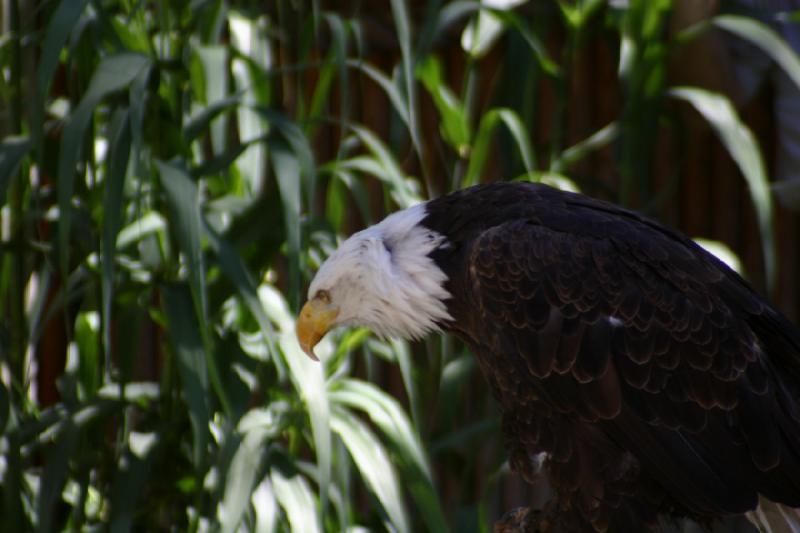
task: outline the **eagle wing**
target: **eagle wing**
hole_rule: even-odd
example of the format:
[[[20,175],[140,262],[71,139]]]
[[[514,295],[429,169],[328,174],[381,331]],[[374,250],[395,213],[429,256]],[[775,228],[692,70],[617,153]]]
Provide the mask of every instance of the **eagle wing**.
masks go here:
[[[544,405],[527,420],[516,418],[518,426],[506,429],[534,449],[551,450],[552,459],[568,465],[574,458],[573,435],[563,435],[579,426],[596,428],[613,444],[635,455],[641,469],[687,507],[700,514],[738,513],[755,507],[758,492],[772,500],[793,506],[800,506],[800,415],[797,400],[800,336],[785,319],[767,305],[730,269],[687,239],[637,215],[599,203],[547,210],[487,229],[473,241],[467,262],[472,302],[480,311],[479,351],[492,356],[482,367],[506,411],[529,405]],[[560,429],[553,419],[573,421]],[[565,482],[580,483],[578,472]]]

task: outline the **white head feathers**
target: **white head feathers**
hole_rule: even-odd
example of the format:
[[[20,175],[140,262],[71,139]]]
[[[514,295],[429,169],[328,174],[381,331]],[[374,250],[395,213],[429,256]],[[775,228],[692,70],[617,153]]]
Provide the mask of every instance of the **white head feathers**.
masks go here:
[[[323,263],[309,287],[309,300],[321,291],[328,291],[332,305],[338,307],[339,313],[334,325],[363,325],[382,336],[397,336],[407,338],[418,338],[431,331],[438,329],[437,322],[451,319],[444,302],[451,295],[443,288],[447,277],[428,255],[446,241],[443,236],[420,225],[426,214],[425,204],[419,204],[389,216],[379,223],[352,235]]]

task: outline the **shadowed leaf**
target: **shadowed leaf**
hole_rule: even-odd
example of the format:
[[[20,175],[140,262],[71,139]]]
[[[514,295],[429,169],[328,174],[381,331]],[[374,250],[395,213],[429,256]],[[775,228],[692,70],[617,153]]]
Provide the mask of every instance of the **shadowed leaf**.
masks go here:
[[[6,196],[6,192],[12,177],[18,168],[23,158],[26,156],[32,145],[30,139],[23,137],[10,137],[3,140],[0,144],[0,205],[5,204]]]
[[[758,221],[766,267],[767,283],[771,290],[775,288],[777,269],[777,254],[775,246],[773,222],[773,206],[764,162],[757,142],[751,131],[740,119],[736,111],[728,99],[721,95],[700,89],[688,87],[670,89],[669,94],[674,97],[689,102],[712,126],[733,159],[737,164],[749,187],[749,192],[755,208]]]

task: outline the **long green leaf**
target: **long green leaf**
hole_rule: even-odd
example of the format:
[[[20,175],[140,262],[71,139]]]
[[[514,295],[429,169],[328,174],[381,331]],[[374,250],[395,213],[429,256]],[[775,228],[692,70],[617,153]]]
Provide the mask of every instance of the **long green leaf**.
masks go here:
[[[766,269],[767,284],[771,291],[775,288],[777,269],[777,255],[774,236],[774,212],[765,165],[756,139],[748,127],[740,119],[734,107],[726,97],[701,89],[689,87],[678,87],[670,90],[669,95],[688,102],[709,122],[727,149],[732,158],[737,164],[749,187],[749,192],[755,208],[759,226]]]
[[[160,176],[170,210],[170,221],[180,249],[185,258],[195,315],[197,320],[199,338],[202,340],[210,379],[226,413],[231,413],[231,406],[220,376],[213,350],[210,328],[208,321],[208,308],[205,269],[201,246],[202,216],[200,210],[200,199],[197,188],[184,170],[173,165],[157,161]]]
[[[390,440],[401,457],[404,471],[404,479],[430,531],[443,531],[447,529],[443,511],[433,483],[432,474],[419,437],[399,403],[393,398],[372,384],[352,379],[345,379],[338,382],[330,395],[331,401],[359,409],[369,416],[372,421]]]
[[[278,505],[275,493],[269,478],[265,478],[256,488],[252,493],[251,500],[254,509],[255,519],[255,525],[254,529],[255,533],[273,533],[277,530],[278,514]]]
[[[270,352],[275,354],[274,342],[275,332],[258,298],[257,292],[258,288],[256,283],[246,266],[234,247],[224,239],[215,233],[209,225],[205,223],[205,233],[208,238],[211,247],[217,255],[221,270],[235,286],[240,296],[258,323],[263,337],[270,347]]]
[[[130,111],[121,108],[115,114],[112,121],[111,145],[103,197],[102,268],[102,310],[103,322],[102,341],[106,359],[111,357],[111,306],[113,298],[115,261],[117,236],[120,228],[123,210],[123,188],[127,171],[131,148]]]
[[[352,124],[352,129],[363,143],[372,153],[377,164],[375,176],[389,184],[392,197],[402,209],[420,202],[420,196],[413,181],[407,178],[392,154],[380,138],[367,128]]]
[[[480,175],[484,167],[489,154],[490,142],[496,126],[500,121],[504,124],[514,139],[524,164],[526,172],[531,173],[535,167],[535,157],[531,148],[530,139],[526,127],[515,111],[505,108],[499,108],[491,110],[484,115],[480,122],[478,132],[473,143],[470,159],[463,186],[469,186],[479,182]]]
[[[440,61],[433,56],[429,56],[417,66],[417,76],[430,94],[441,117],[441,123],[440,130],[443,137],[458,154],[466,154],[471,137],[471,131],[464,106],[446,84],[442,76]]]
[[[407,8],[406,0],[390,0],[394,23],[401,54],[401,59],[406,107],[408,109],[409,131],[414,148],[420,161],[424,163],[424,151],[420,134],[421,130],[418,113],[416,88],[414,74],[415,59],[412,50],[412,40],[410,19]]]
[[[381,443],[367,427],[355,417],[345,411],[337,409],[333,411],[331,421],[331,428],[339,435],[346,446],[362,477],[385,511],[392,526],[400,533],[410,531],[409,521],[403,501],[402,493],[398,477],[389,456]]]
[[[276,178],[278,182],[284,207],[285,225],[287,232],[287,244],[289,264],[289,288],[288,293],[291,309],[299,309],[300,287],[300,217],[302,200],[301,195],[300,164],[296,155],[282,142],[274,142],[271,147],[271,158]]]
[[[203,326],[208,314],[205,273],[201,244],[202,218],[200,207],[200,197],[196,186],[185,171],[175,166],[158,161],[157,165],[170,208],[172,225],[181,251],[185,257],[196,313]]]
[[[44,113],[45,100],[48,88],[52,81],[59,63],[62,50],[69,36],[76,27],[76,23],[83,12],[88,0],[64,0],[59,3],[48,24],[37,69],[34,101],[31,107],[32,114],[31,121],[33,136],[37,143],[41,140],[41,135]]]
[[[146,490],[148,483],[152,481],[151,473],[154,460],[156,455],[155,451],[158,438],[152,435],[131,433],[129,447],[119,459],[119,466],[110,492],[109,503],[111,508],[109,519],[109,530],[113,533],[126,533],[133,530],[139,502],[142,495]],[[138,440],[148,441],[144,446],[134,444]]]
[[[587,138],[564,150],[557,159],[552,162],[550,166],[550,171],[558,173],[563,172],[572,165],[580,161],[592,152],[603,148],[611,143],[618,137],[619,131],[619,125],[616,120],[606,126],[595,132]]]
[[[211,407],[209,403],[210,393],[208,370],[204,362],[204,349],[191,296],[184,286],[167,286],[163,288],[165,311],[169,325],[169,337],[176,355],[184,400],[187,406],[193,434],[192,460],[196,468],[202,470],[206,461],[206,447],[209,441],[208,422],[211,416]]]
[[[383,89],[399,117],[408,128],[410,121],[408,104],[401,93],[395,80],[391,79],[378,69],[369,63],[364,61],[349,60],[348,65],[359,70],[365,74]]]
[[[786,73],[800,89],[800,59],[796,51],[776,32],[764,23],[749,17],[733,15],[718,15],[711,20],[712,24],[756,45],[766,54],[770,56]]]
[[[205,103],[212,105],[220,101],[229,100],[226,96],[229,92],[228,87],[228,76],[223,74],[228,70],[228,48],[220,45],[204,45],[197,47],[196,52],[203,70],[204,93]],[[214,154],[220,154],[227,146],[228,132],[228,119],[224,114],[211,121],[211,138]],[[221,109],[225,109],[227,102]]]
[[[8,137],[0,143],[0,206],[5,204],[6,191],[13,175],[18,168],[22,160],[28,153],[32,145],[31,141],[26,137]]]
[[[58,227],[60,264],[61,272],[65,279],[68,272],[69,238],[71,222],[71,213],[76,167],[81,157],[85,133],[96,107],[105,96],[125,87],[138,76],[141,71],[149,66],[150,60],[146,57],[136,54],[124,53],[104,58],[98,66],[93,75],[88,90],[69,119],[62,134],[59,157],[58,174],[58,189],[59,223]]]
[[[184,137],[186,141],[192,141],[202,134],[213,120],[222,114],[236,108],[239,104],[241,100],[241,93],[235,95],[217,100],[205,107],[190,117],[184,125]]]
[[[322,364],[310,360],[301,349],[295,335],[295,321],[288,309],[285,301],[279,292],[269,285],[262,285],[259,289],[259,298],[267,313],[278,325],[280,346],[292,383],[307,407],[310,420],[317,462],[319,484],[324,509],[331,477],[332,461],[332,443],[330,423],[330,407]],[[326,355],[318,350],[324,361]]]
[[[262,444],[265,436],[257,432],[250,432],[241,440],[228,469],[223,498],[219,506],[218,514],[222,533],[232,533],[236,531],[249,504],[249,496],[255,486],[257,473],[260,465],[263,452]]]
[[[44,471],[42,478],[37,511],[38,519],[37,530],[44,533],[48,533],[54,530],[53,521],[55,507],[59,499],[68,474],[69,462],[76,449],[80,432],[78,426],[73,420],[71,416],[67,416],[59,426],[55,440],[47,454]]]
[[[270,477],[273,489],[277,499],[287,516],[291,531],[307,533],[322,532],[317,513],[313,512],[315,508],[313,496],[307,481],[302,476],[296,475],[290,478],[285,477],[278,469],[272,469]]]

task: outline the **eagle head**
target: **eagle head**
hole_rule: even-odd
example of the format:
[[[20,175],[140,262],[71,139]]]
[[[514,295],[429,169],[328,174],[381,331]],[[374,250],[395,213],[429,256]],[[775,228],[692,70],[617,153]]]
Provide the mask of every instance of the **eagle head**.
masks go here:
[[[311,358],[317,360],[312,349],[330,329],[337,326],[366,326],[382,337],[393,336],[408,338],[418,338],[431,331],[440,329],[442,323],[450,319],[445,302],[451,296],[444,287],[447,276],[429,255],[435,250],[449,245],[445,237],[422,224],[426,215],[425,204],[419,204],[388,216],[379,223],[352,235],[323,263],[309,286],[308,300],[301,310],[296,327],[299,344]]]

